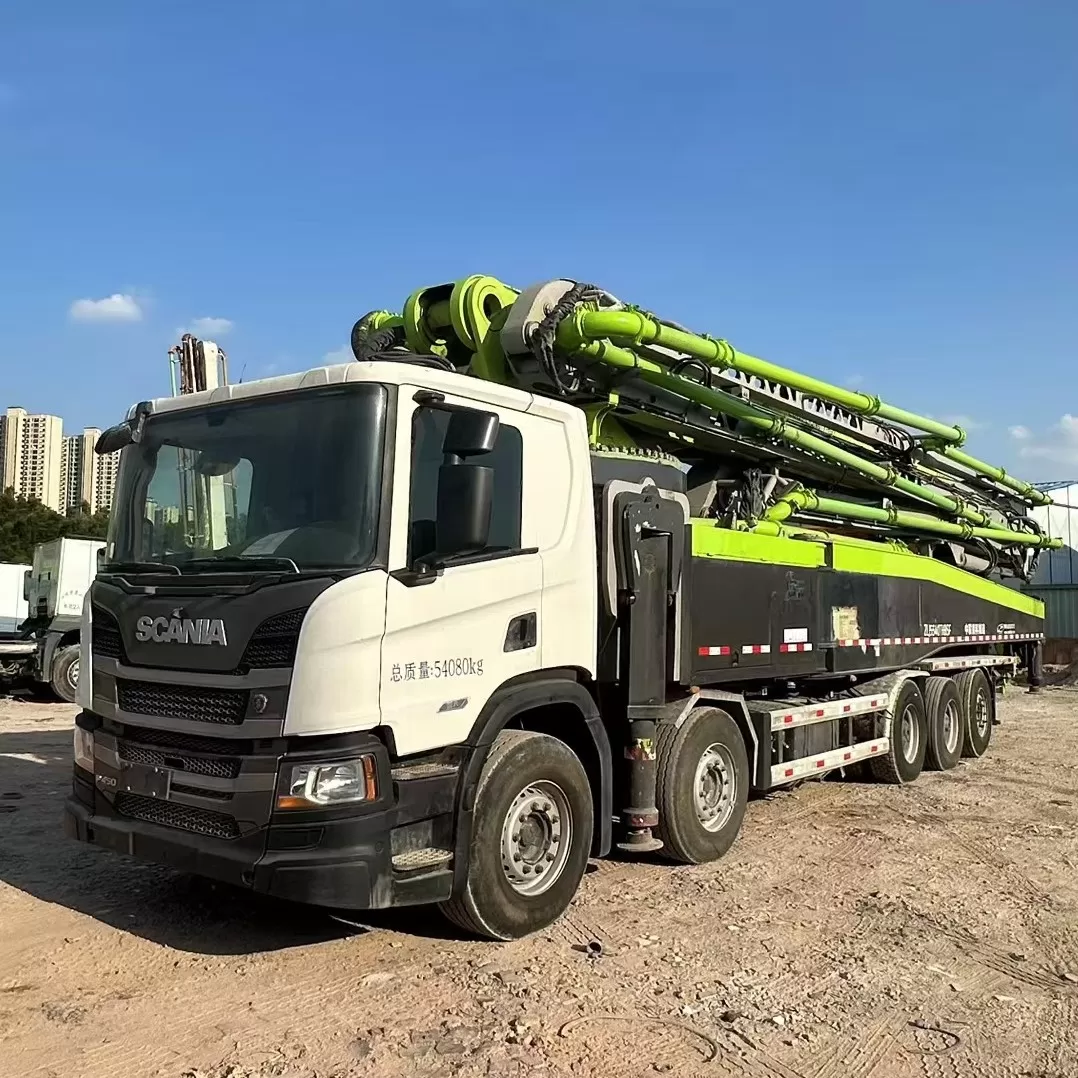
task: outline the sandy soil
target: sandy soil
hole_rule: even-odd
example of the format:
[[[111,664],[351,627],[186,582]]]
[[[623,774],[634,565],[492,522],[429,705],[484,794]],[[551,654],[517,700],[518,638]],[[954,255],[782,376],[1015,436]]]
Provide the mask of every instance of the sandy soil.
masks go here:
[[[72,708],[0,700],[0,1075],[66,1078],[269,1078],[318,1078],[475,1075],[586,1076],[706,1075],[762,1078],[1077,1078],[1078,1059],[1078,690],[1054,689],[1035,697],[1013,689],[987,758],[901,789],[848,781],[816,782],[750,805],[744,833],[724,862],[692,868],[610,861],[593,866],[571,915],[541,937],[502,946],[461,941],[430,910],[365,917],[348,926],[325,912],[274,904],[65,840],[59,813],[68,784]]]

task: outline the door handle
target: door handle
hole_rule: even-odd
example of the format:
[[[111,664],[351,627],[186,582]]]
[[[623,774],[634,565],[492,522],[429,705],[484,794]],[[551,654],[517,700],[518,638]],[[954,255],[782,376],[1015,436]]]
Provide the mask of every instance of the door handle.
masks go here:
[[[534,611],[515,617],[509,623],[503,647],[503,651],[507,653],[523,650],[535,647],[537,642],[537,617]]]

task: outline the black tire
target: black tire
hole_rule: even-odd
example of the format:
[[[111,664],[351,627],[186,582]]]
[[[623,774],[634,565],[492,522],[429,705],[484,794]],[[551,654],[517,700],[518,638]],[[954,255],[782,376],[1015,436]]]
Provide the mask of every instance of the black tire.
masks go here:
[[[663,843],[662,856],[683,863],[698,864],[716,860],[727,852],[740,831],[748,795],[749,768],[744,738],[732,717],[722,709],[705,707],[692,710],[682,724],[663,723],[658,726],[656,742],[656,798],[659,815],[657,835]]]
[[[927,745],[925,768],[944,772],[956,766],[961,756],[963,741],[962,707],[958,689],[952,677],[930,676],[925,682],[924,695],[927,718]]]
[[[959,672],[954,679],[961,703],[963,732],[961,756],[965,758],[980,758],[987,750],[990,744],[995,708],[995,697],[987,676],[979,667]]]
[[[80,647],[77,643],[59,649],[54,653],[50,681],[54,693],[67,703],[76,703],[77,695]]]
[[[927,721],[924,698],[916,681],[911,678],[905,681],[898,694],[894,704],[890,743],[886,756],[872,758],[870,762],[873,775],[878,781],[894,784],[907,784],[914,781],[920,774],[923,768],[927,746]]]
[[[560,918],[573,900],[587,866],[594,828],[594,806],[588,777],[579,759],[563,742],[551,736],[525,731],[504,731],[498,735],[483,766],[476,792],[470,853],[462,893],[442,905],[443,914],[458,927],[471,934],[497,940],[517,939],[546,927]],[[536,836],[528,851],[521,851],[519,842],[513,842],[514,849],[523,856],[512,865],[503,856],[503,839],[512,813],[521,811],[518,806],[535,805],[534,813],[516,816],[524,832]],[[552,857],[557,875],[543,880],[543,888],[534,893],[523,893],[510,880],[515,870],[520,888],[538,883],[543,869]],[[552,844],[564,830],[568,820],[569,841],[566,847]],[[544,855],[531,859],[529,853],[545,849]]]

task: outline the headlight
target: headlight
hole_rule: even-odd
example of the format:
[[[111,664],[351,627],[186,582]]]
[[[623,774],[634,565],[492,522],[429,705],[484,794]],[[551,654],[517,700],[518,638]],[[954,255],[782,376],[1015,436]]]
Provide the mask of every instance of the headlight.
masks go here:
[[[292,766],[288,782],[288,792],[277,797],[277,808],[283,810],[316,808],[340,804],[375,800],[377,796],[377,770],[374,755],[365,755],[355,758],[332,761],[322,761]]]
[[[90,772],[94,772],[94,741],[92,732],[76,726],[74,731],[73,744],[74,763],[81,768]]]

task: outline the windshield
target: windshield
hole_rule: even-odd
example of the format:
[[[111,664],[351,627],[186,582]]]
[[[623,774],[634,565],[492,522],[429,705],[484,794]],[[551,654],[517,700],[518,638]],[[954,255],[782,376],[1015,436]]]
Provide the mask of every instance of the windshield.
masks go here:
[[[109,563],[162,563],[172,571],[189,572],[222,569],[363,567],[371,561],[376,547],[387,390],[377,384],[343,386],[159,414],[146,420],[141,441],[124,450],[109,545]]]

